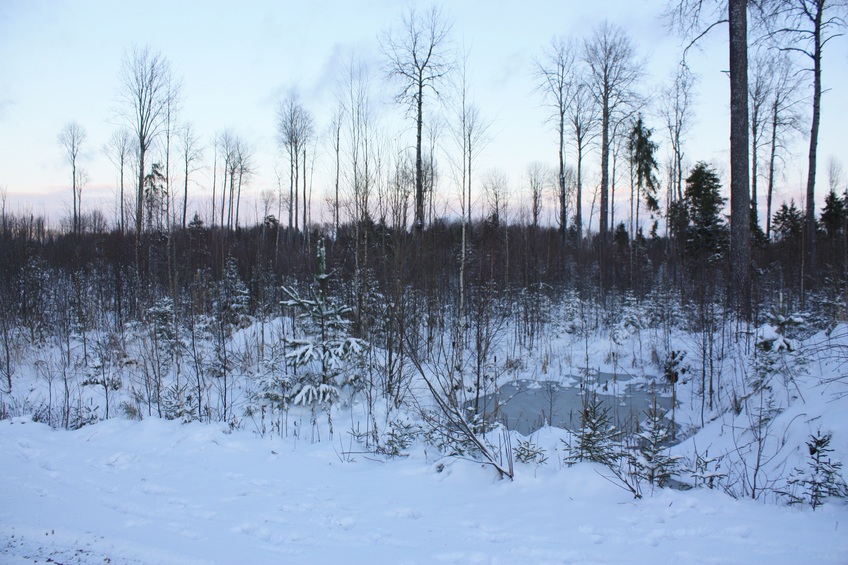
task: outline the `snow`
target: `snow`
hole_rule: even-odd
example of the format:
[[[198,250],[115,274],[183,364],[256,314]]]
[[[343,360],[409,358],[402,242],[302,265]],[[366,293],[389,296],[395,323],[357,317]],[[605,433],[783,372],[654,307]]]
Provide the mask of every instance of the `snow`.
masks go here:
[[[515,481],[499,480],[492,469],[464,459],[436,459],[419,445],[405,458],[386,459],[365,453],[344,454],[352,447],[346,439],[312,444],[295,438],[265,437],[219,425],[147,419],[140,421],[112,419],[73,431],[58,431],[24,417],[0,421],[0,563],[56,562],[67,563],[662,563],[848,563],[848,510],[844,504],[829,502],[817,510],[734,499],[716,490],[657,490],[638,501],[609,478],[605,468],[586,463],[563,468],[553,456],[547,465],[517,464]],[[537,444],[555,448],[562,431],[546,427],[533,436]]]
[[[74,430],[56,430],[34,419],[60,424],[59,379],[49,369],[62,366],[61,351],[51,346],[19,350],[13,393],[0,398],[0,412],[14,416],[0,421],[0,564],[11,563],[354,563],[848,563],[848,502],[831,498],[814,511],[809,504],[787,505],[787,482],[795,469],[807,469],[807,442],[813,432],[832,433],[834,460],[848,464],[848,325],[825,332],[787,335],[785,325],[761,325],[714,358],[717,390],[714,407],[705,406],[698,391],[704,386],[702,336],[675,328],[666,335],[661,328],[622,323],[614,341],[608,326],[572,333],[555,325],[527,350],[509,341],[510,327],[494,343],[487,366],[502,389],[520,382],[544,391],[544,381],[601,392],[611,374],[616,395],[638,385],[667,395],[661,365],[673,351],[686,358],[676,390],[679,443],[667,453],[682,464],[674,486],[702,485],[692,490],[653,487],[643,479],[637,500],[605,466],[585,462],[566,467],[568,431],[547,426],[525,438],[511,431],[513,449],[523,440],[546,464],[515,462],[515,480],[500,479],[494,468],[465,458],[445,458],[420,435],[394,459],[357,443],[349,431],[370,429],[363,395],[340,383],[331,408],[290,404],[283,421],[273,421],[270,402],[262,404],[263,369],[279,360],[271,350],[265,360],[251,353],[255,343],[281,343],[285,320],[242,325],[225,344],[233,357],[251,361],[233,366],[227,423],[208,423],[221,417],[218,382],[205,388],[206,423],[158,419],[140,403],[134,412],[125,410],[140,382],[136,364],[114,368],[123,385],[111,393],[111,418]],[[379,427],[381,453],[388,453],[393,421],[417,429],[422,422],[415,403],[427,403],[427,389],[416,376],[404,407],[376,398],[370,423]],[[74,369],[70,397],[80,415],[71,426],[105,417],[103,388],[79,383],[88,373]],[[144,341],[127,334],[127,355],[142,360]],[[641,415],[637,394],[625,394],[620,401]],[[496,428],[488,437],[495,453],[505,436]],[[202,344],[212,358],[214,340]],[[773,347],[753,347],[767,340]]]

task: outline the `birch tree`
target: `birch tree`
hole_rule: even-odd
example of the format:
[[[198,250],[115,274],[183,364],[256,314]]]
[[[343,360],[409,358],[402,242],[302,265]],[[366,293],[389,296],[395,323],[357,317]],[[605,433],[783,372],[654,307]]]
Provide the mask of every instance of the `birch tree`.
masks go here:
[[[145,166],[147,154],[162,128],[169,103],[169,96],[172,92],[170,76],[171,72],[169,62],[159,53],[154,53],[147,47],[136,47],[124,55],[121,71],[120,97],[122,102],[122,116],[137,140],[138,162],[135,229],[138,249],[143,225],[144,209]]]
[[[87,137],[86,129],[74,120],[65,125],[58,135],[58,141],[71,167],[72,177],[72,200],[73,204],[72,227],[73,234],[80,234],[81,194],[81,188],[80,177],[81,169],[78,170],[78,163],[80,156],[81,147]]]
[[[542,59],[536,63],[537,90],[541,93],[550,112],[549,120],[555,125],[558,141],[558,181],[560,208],[558,220],[564,241],[567,233],[567,212],[565,158],[565,142],[569,108],[573,106],[574,99],[578,89],[575,71],[575,45],[561,37],[555,37],[550,43]],[[578,208],[580,204],[578,196]]]
[[[610,205],[609,201],[611,180],[610,175],[610,165],[611,137],[614,113],[632,99],[634,86],[641,75],[641,66],[636,60],[635,48],[631,39],[623,29],[604,20],[594,31],[591,37],[583,43],[583,58],[588,67],[587,83],[600,113],[601,127],[601,163],[600,218],[599,228],[602,243],[606,241],[609,230]]]
[[[425,177],[423,151],[424,102],[425,92],[430,91],[438,97],[440,85],[452,67],[450,59],[448,40],[451,26],[440,10],[434,7],[424,15],[412,8],[402,16],[401,25],[387,32],[381,39],[381,46],[386,62],[387,77],[400,85],[396,95],[397,102],[406,105],[414,120],[416,130],[415,185],[415,229],[420,232],[424,227]]]
[[[118,197],[119,219],[119,229],[122,234],[126,231],[125,203],[125,184],[124,175],[127,163],[133,150],[132,145],[132,137],[128,129],[121,127],[113,133],[103,151],[118,170],[119,176],[119,192]]]

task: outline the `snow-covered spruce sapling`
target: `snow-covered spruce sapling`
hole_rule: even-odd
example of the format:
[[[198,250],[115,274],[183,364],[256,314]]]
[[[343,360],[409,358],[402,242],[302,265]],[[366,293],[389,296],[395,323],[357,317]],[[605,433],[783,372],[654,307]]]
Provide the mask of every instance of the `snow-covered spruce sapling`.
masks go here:
[[[340,387],[354,384],[359,376],[354,370],[352,361],[366,351],[368,345],[364,340],[351,336],[349,317],[352,311],[350,307],[337,304],[328,292],[329,281],[334,274],[326,272],[326,256],[324,239],[320,238],[317,245],[317,274],[308,296],[302,296],[294,289],[283,286],[283,291],[289,298],[282,303],[299,311],[305,332],[301,338],[284,338],[287,351],[285,355],[287,364],[294,369],[293,381],[287,394],[289,401],[295,405],[311,406],[314,425],[317,407],[325,409],[332,434],[331,406],[340,397]]]
[[[690,474],[693,479],[695,487],[701,486],[705,486],[710,489],[714,489],[717,483],[728,475],[721,471],[722,456],[714,457],[709,457],[709,449],[707,449],[703,455],[699,454],[696,448],[695,453],[695,459],[694,463],[689,470]]]
[[[214,307],[214,358],[209,372],[219,380],[221,384],[219,388],[221,396],[222,412],[219,417],[223,421],[231,420],[230,407],[233,398],[230,392],[230,377],[235,361],[235,355],[230,351],[231,337],[235,329],[247,327],[251,321],[248,316],[250,303],[249,291],[239,275],[236,259],[230,256],[226,260],[222,279],[220,283]]]
[[[841,475],[842,463],[831,459],[830,454],[834,450],[829,446],[832,438],[832,433],[823,434],[818,430],[806,443],[809,453],[806,469],[797,468],[788,482],[788,486],[802,489],[801,494],[793,493],[788,493],[790,503],[808,502],[814,510],[823,504],[827,498],[834,497],[844,498],[848,496],[848,486]]]
[[[104,333],[94,340],[94,349],[93,354],[87,366],[85,378],[82,383],[83,386],[91,386],[100,388],[103,392],[105,403],[105,411],[104,420],[111,416],[110,405],[111,392],[116,392],[122,388],[121,372],[116,370],[119,364],[120,344],[115,334]]]
[[[383,444],[377,447],[377,452],[381,452],[390,456],[399,456],[413,444],[421,430],[420,426],[414,423],[410,423],[399,419],[396,419],[389,422],[388,429],[385,434]]]
[[[258,411],[260,415],[259,431],[263,436],[266,431],[266,412],[269,419],[270,428],[280,435],[284,435],[284,416],[288,408],[288,396],[292,376],[286,369],[285,346],[284,342],[272,342],[264,347],[264,354],[259,363],[258,391],[250,408],[252,417]]]
[[[671,419],[671,438],[675,439],[676,432],[675,427],[676,393],[676,387],[682,376],[686,373],[687,369],[684,363],[686,352],[672,350],[663,364],[663,376],[667,383],[671,386],[672,394]]]
[[[665,485],[672,476],[676,474],[680,457],[668,454],[668,443],[671,437],[670,425],[666,420],[666,411],[659,407],[655,397],[646,412],[646,418],[640,431],[637,435],[638,445],[634,464],[639,477],[648,481],[653,485],[661,487]]]
[[[567,453],[564,462],[568,465],[584,461],[596,462],[611,467],[619,460],[622,455],[618,440],[620,433],[613,424],[609,408],[603,406],[602,400],[594,392],[584,399],[584,403],[581,413],[581,429],[574,434],[571,443],[566,442]]]
[[[514,450],[514,455],[516,460],[522,463],[532,463],[540,465],[546,463],[548,458],[545,449],[539,446],[530,439],[525,440],[519,440],[518,444]]]
[[[750,383],[752,391],[749,396],[766,391],[772,392],[772,382],[775,377],[781,377],[788,396],[792,384],[796,393],[801,394],[793,379],[798,374],[806,371],[805,362],[797,342],[791,336],[804,325],[804,320],[801,316],[786,314],[781,307],[772,307],[767,317],[768,323],[758,329],[755,344],[756,354],[753,373]]]

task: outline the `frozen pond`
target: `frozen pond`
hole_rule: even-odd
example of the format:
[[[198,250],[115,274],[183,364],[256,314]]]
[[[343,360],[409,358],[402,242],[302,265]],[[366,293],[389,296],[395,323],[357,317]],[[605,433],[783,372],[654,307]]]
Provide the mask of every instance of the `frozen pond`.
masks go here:
[[[654,387],[641,378],[634,382],[625,376],[601,373],[592,377],[589,384],[581,387],[581,377],[569,377],[566,382],[519,380],[501,386],[497,393],[485,395],[485,412],[487,417],[494,417],[512,430],[528,435],[547,424],[576,431],[580,426],[580,415],[583,405],[584,396],[595,390],[604,407],[609,408],[611,417],[617,428],[629,431],[634,429],[636,422],[646,419],[644,413],[656,397],[658,405],[667,411],[671,410],[671,398],[669,393],[659,386]],[[498,401],[497,411],[494,402],[496,396]]]

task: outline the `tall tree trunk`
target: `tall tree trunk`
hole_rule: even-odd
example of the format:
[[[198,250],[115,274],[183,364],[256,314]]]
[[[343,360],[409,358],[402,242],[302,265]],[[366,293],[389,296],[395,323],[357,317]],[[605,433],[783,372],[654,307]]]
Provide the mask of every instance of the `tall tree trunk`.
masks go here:
[[[751,147],[750,162],[751,169],[750,182],[750,205],[753,212],[753,216],[758,225],[758,212],[757,208],[758,200],[757,194],[758,170],[758,129],[760,128],[759,103],[756,103],[753,109],[751,119],[750,143]]]
[[[136,205],[136,247],[138,247],[142,230],[143,216],[143,200],[144,180],[145,150],[142,145],[143,139],[139,138],[140,147],[139,151],[138,178]]]
[[[120,200],[119,204],[120,208],[120,232],[123,237],[125,230],[125,221],[124,198],[124,171],[125,155],[123,150],[120,157]]]
[[[338,237],[339,221],[339,192],[340,170],[340,142],[341,118],[339,118],[339,122],[336,127],[335,146],[335,191],[334,214],[334,239]]]
[[[424,196],[423,173],[422,146],[423,104],[423,80],[419,79],[418,84],[416,127],[416,199],[415,222],[415,230],[420,233],[423,229],[424,225]]]
[[[212,206],[211,223],[211,227],[214,227],[215,223],[216,211],[216,191],[217,169],[217,146],[216,146],[213,153],[213,174],[212,197]]]
[[[302,170],[303,182],[303,229],[305,234],[307,233],[308,215],[308,205],[307,182],[307,150],[304,146],[303,153],[303,172]],[[308,236],[306,239],[308,246]]]
[[[290,192],[288,216],[288,226],[290,231],[294,225],[294,220],[293,216],[294,212],[295,194],[294,196],[295,188],[295,175],[294,171],[295,163],[294,150],[292,146],[289,146],[290,168]]]
[[[820,121],[822,88],[821,77],[822,24],[823,2],[821,2],[815,15],[813,64],[814,78],[813,111],[808,160],[808,173],[806,195],[805,244],[804,276],[808,279],[812,277],[815,269],[816,228],[815,215],[815,190],[817,155],[817,146]]]
[[[184,189],[184,194],[182,216],[182,229],[184,230],[186,227],[187,205],[188,186],[189,178],[189,165],[188,150],[186,150],[185,168]]]
[[[567,235],[567,218],[566,195],[565,162],[564,151],[565,153],[565,119],[564,108],[560,109],[558,130],[559,138],[559,186],[560,208],[561,233],[563,242],[565,242]]]
[[[610,115],[609,102],[606,94],[603,101],[602,118],[601,163],[602,174],[601,183],[599,227],[601,245],[602,250],[605,247],[606,235],[609,228],[608,222],[609,216],[609,194],[610,178],[609,171],[610,149]]]
[[[578,139],[577,144],[577,157],[576,190],[575,224],[577,233],[577,245],[580,246],[582,239],[582,168],[583,148],[582,139]]]
[[[76,171],[76,159],[75,155],[72,164],[72,202],[73,206],[72,227],[72,231],[75,235],[78,234],[79,229],[78,222],[77,197],[77,189],[76,182],[77,178]]]
[[[730,297],[741,314],[747,318],[750,313],[750,291],[748,287],[750,262],[750,215],[748,145],[748,97],[747,64],[747,0],[729,0],[728,8],[729,30],[730,105],[731,197],[730,286]]]
[[[778,106],[776,101],[772,108],[773,112],[772,117],[772,127],[770,143],[769,168],[768,176],[767,197],[766,239],[770,239],[772,213],[772,209],[774,182],[774,178],[776,163],[777,133],[778,123]]]

